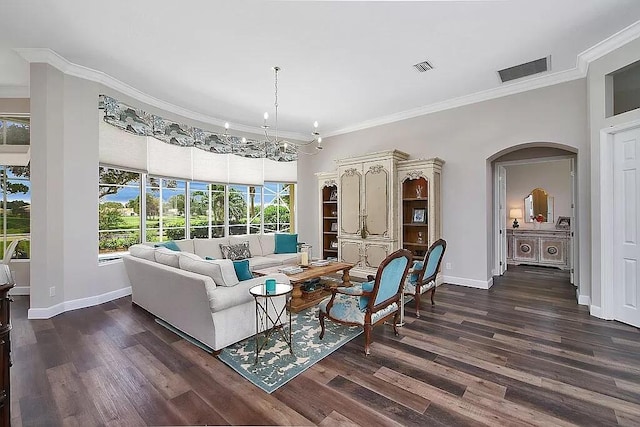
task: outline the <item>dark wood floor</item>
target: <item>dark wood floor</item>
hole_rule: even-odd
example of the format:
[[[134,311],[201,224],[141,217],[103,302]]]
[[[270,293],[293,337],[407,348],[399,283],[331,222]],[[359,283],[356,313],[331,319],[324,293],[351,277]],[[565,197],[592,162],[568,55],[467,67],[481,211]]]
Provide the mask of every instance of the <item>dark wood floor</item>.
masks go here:
[[[364,425],[368,426],[411,425],[640,425],[640,332],[635,328],[590,317],[586,307],[576,306],[574,289],[564,275],[530,267],[513,268],[488,291],[449,285],[439,287],[434,308],[425,301],[421,319],[416,319],[410,302],[406,325],[395,338],[387,326],[376,328],[370,357],[364,357],[362,336],[346,345],[269,396],[216,359],[156,324],[151,317],[125,298],[91,308],[66,313],[49,320],[30,321],[25,318],[29,299],[17,296],[12,308],[13,326],[12,410],[13,426],[242,424],[261,425]]]

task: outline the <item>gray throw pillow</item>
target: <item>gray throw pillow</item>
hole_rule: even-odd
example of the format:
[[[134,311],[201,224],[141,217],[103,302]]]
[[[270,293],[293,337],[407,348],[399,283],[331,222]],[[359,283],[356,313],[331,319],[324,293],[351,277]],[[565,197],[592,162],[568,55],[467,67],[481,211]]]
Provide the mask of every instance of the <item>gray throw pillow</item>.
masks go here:
[[[239,244],[233,245],[228,245],[220,244],[220,248],[224,258],[231,260],[240,260],[250,258],[252,257],[251,253],[249,249],[249,241],[246,241]]]

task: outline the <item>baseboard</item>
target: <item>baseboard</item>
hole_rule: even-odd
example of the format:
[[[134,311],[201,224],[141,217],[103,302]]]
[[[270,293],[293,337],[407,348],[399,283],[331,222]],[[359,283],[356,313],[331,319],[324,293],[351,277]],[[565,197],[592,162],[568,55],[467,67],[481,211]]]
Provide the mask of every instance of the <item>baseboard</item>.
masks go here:
[[[489,289],[493,284],[493,277],[486,281],[464,278],[449,276],[443,276],[443,282],[445,283],[464,286],[481,289]]]
[[[584,305],[589,306],[591,303],[590,296],[584,295],[578,295],[578,304],[580,305]]]
[[[28,319],[48,319],[64,312],[98,305],[107,302],[126,296],[131,295],[131,286],[95,296],[62,302],[53,306],[45,308],[30,308],[28,311]]]
[[[30,295],[30,287],[28,286],[16,286],[9,291],[9,295],[14,295],[18,296],[25,295]]]
[[[604,319],[602,312],[602,308],[600,306],[590,305],[590,314],[595,317],[602,319]]]

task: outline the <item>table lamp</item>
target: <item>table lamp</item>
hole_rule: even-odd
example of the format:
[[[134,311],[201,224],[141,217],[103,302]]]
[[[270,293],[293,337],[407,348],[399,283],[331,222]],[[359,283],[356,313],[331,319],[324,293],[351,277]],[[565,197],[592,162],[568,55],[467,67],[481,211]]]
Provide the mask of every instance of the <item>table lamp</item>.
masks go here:
[[[514,221],[512,227],[514,228],[518,228],[519,226],[517,219],[522,217],[522,210],[517,208],[515,209],[510,209],[509,215]]]

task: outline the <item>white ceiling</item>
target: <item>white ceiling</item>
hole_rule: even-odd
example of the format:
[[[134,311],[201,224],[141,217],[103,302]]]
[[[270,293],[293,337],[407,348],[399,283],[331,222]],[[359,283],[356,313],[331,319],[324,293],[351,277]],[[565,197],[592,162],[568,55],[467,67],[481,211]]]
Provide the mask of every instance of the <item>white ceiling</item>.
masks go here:
[[[500,87],[497,70],[551,55],[551,74],[576,68],[577,55],[640,19],[640,0],[444,1],[374,2],[354,1],[300,1],[112,0],[99,2],[78,0],[0,0],[0,86],[28,85],[28,65],[11,48],[50,48],[70,62],[101,71],[147,94],[180,107],[240,126],[260,126],[264,110],[273,113],[273,65],[283,67],[279,77],[280,129],[307,134],[314,119],[320,121],[322,134],[334,133],[389,116]],[[420,74],[411,65],[428,59],[436,69]]]

